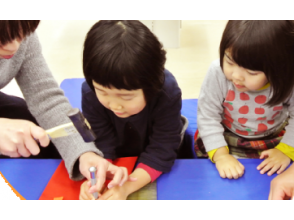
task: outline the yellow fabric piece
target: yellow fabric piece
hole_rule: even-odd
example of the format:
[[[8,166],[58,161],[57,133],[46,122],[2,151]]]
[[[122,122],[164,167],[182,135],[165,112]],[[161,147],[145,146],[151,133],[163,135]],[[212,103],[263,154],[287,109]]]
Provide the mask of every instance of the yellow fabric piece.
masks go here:
[[[213,163],[215,163],[212,159],[215,153],[218,149],[219,148],[212,150],[208,152],[207,152],[210,159]],[[226,147],[229,152],[229,149],[227,145]]]
[[[269,87],[270,85],[270,83],[267,83],[266,85],[259,89],[258,90],[258,91],[263,90]]]
[[[287,156],[293,161],[294,161],[294,148],[284,143],[282,143],[280,142],[275,148],[279,150]]]

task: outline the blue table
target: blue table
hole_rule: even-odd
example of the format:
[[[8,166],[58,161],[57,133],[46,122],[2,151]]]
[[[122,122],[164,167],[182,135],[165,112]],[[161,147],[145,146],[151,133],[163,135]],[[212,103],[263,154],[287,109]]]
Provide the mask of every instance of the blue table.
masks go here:
[[[235,199],[241,200],[246,199],[254,200],[257,199],[267,199],[270,186],[270,182],[276,175],[269,177],[266,174],[262,176],[256,168],[261,161],[258,159],[244,159],[240,160],[245,167],[245,172],[244,176],[237,180],[222,179],[219,175],[214,165],[207,159],[178,159],[175,163],[170,173],[164,174],[157,179],[157,198],[160,200],[178,199],[185,200],[193,199],[194,200]],[[38,200],[46,186],[59,164],[61,160],[57,159],[0,159],[0,171],[14,188],[27,200]]]
[[[60,159],[0,159],[0,171],[8,181],[25,199],[30,200],[38,200],[52,176],[61,161]]]
[[[262,160],[256,159],[240,159],[240,162],[245,166],[245,172],[243,176],[237,180],[233,179],[222,179],[219,175],[217,170],[212,162],[207,159],[184,159],[182,160],[176,160],[174,165],[170,173],[164,174],[157,180],[157,199],[160,200],[224,200],[261,200],[268,199],[268,196],[270,188],[270,181],[277,175],[275,174],[269,177],[267,174],[260,174],[256,167],[260,164]]]

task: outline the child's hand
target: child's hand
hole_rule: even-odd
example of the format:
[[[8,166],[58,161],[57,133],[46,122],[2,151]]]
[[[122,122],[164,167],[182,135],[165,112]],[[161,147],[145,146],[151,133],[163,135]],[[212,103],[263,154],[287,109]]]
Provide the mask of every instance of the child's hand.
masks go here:
[[[86,180],[86,181],[83,182],[80,188],[80,192],[79,199],[82,200],[95,200],[94,196],[90,193],[89,194],[90,185],[91,187],[91,182]]]
[[[225,154],[223,155],[218,157],[217,160],[215,160],[216,167],[219,173],[222,178],[226,178],[233,179],[231,178],[237,179],[243,175],[244,173],[244,166],[235,158],[231,155],[229,154]]]
[[[279,174],[283,172],[291,162],[291,159],[279,150],[274,148],[275,149],[271,149],[263,151],[260,156],[260,159],[262,159],[266,158],[261,164],[257,166],[257,169],[260,170],[260,173],[263,174],[267,172],[268,170],[268,176],[270,176],[276,172]]]
[[[104,191],[104,193],[97,199],[100,200],[126,200],[128,196],[127,190],[125,189],[124,185],[122,186],[116,186],[110,189]]]
[[[82,200],[95,200],[95,199],[92,193],[89,192],[90,186],[91,188],[91,181],[86,180],[86,181],[83,182],[80,188],[80,192],[79,199]],[[101,191],[101,192],[105,191],[105,185],[104,185]],[[101,196],[101,193],[98,192],[98,196]]]

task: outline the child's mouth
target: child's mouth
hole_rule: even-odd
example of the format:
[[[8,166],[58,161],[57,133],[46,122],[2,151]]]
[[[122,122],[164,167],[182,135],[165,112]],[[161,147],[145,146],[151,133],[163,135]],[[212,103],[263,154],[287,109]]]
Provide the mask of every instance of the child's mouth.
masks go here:
[[[234,83],[235,87],[239,88],[240,89],[245,88],[245,86],[242,86]]]

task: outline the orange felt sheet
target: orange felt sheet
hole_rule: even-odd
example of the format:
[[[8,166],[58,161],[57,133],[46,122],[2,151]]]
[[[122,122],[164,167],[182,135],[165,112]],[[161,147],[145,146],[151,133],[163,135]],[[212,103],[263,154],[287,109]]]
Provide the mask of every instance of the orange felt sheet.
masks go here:
[[[85,179],[80,181],[74,181],[70,179],[63,160],[62,160],[55,172],[52,176],[45,189],[39,199],[40,200],[61,200],[59,199],[66,200],[78,200],[79,198],[80,188],[81,184],[85,181]],[[122,166],[127,168],[129,174],[133,171],[135,164],[137,160],[137,157],[127,157],[123,158],[119,158],[113,161],[113,164],[117,166]],[[108,184],[110,180],[107,180],[105,184]]]

